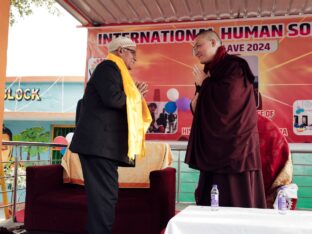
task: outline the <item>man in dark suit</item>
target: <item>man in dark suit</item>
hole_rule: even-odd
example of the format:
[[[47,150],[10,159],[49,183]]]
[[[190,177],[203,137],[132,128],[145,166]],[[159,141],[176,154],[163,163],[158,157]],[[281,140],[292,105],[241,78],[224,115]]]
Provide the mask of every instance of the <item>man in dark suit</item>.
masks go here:
[[[133,166],[134,161],[129,159],[127,155],[128,151],[128,130],[126,100],[126,96],[124,90],[121,71],[115,62],[108,60],[104,60],[96,68],[87,84],[85,92],[79,108],[79,117],[74,135],[70,146],[70,150],[79,154],[84,178],[88,204],[87,230],[89,234],[101,233],[102,234],[111,233],[115,215],[115,207],[118,196],[118,175],[117,170],[118,166]],[[108,51],[122,59],[128,70],[132,69],[136,61],[136,45],[130,38],[120,37],[112,40],[108,47]],[[147,91],[147,84],[138,82],[137,87],[143,96]]]

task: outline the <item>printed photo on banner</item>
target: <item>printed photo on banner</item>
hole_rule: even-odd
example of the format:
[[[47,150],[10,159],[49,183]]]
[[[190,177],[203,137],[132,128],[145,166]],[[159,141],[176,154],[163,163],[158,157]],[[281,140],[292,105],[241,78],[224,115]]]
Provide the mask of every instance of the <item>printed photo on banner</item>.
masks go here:
[[[293,114],[294,112],[293,119],[293,130],[296,135],[312,135],[312,100],[298,100],[294,102],[293,107]]]
[[[176,102],[149,102],[148,105],[152,118],[152,122],[148,130],[149,135],[150,134],[173,134],[177,132],[177,128],[178,116],[177,107],[175,103]]]

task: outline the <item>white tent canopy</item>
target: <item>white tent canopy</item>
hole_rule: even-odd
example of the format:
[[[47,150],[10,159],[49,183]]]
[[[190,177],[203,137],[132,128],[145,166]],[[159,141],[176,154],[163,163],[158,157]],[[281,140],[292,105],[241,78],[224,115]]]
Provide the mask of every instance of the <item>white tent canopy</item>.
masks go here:
[[[203,20],[213,20],[241,18],[268,17],[297,15],[312,14],[312,0],[56,0],[61,5],[79,21],[84,26],[99,26],[125,24],[148,23],[158,23]]]

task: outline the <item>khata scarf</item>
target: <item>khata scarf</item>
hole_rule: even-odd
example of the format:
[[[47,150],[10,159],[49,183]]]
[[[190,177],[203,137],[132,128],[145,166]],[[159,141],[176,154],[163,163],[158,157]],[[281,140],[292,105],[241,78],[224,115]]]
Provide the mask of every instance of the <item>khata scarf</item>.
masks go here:
[[[144,148],[145,134],[150,125],[152,119],[147,105],[145,101],[142,97],[133,80],[123,60],[119,57],[109,52],[107,59],[112,61],[116,63],[121,72],[123,84],[124,91],[126,95],[126,104],[128,124],[128,157],[132,160],[134,160],[135,156],[144,156]]]

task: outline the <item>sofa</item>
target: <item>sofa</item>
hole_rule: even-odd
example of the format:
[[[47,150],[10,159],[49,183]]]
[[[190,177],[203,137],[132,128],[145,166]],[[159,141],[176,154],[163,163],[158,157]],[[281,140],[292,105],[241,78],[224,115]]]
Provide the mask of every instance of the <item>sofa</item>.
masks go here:
[[[25,212],[25,220],[24,218],[25,229],[30,233],[46,232],[61,233],[85,233],[85,229],[87,210],[86,196],[84,187],[80,185],[68,184],[63,184],[63,169],[61,165],[49,165],[45,166],[32,166],[27,168],[26,172],[27,180]],[[168,222],[175,214],[175,197],[176,193],[175,189],[176,171],[173,167],[150,172],[150,188],[120,188],[118,201],[116,209],[116,217],[113,229],[113,234],[159,234],[166,226]]]

